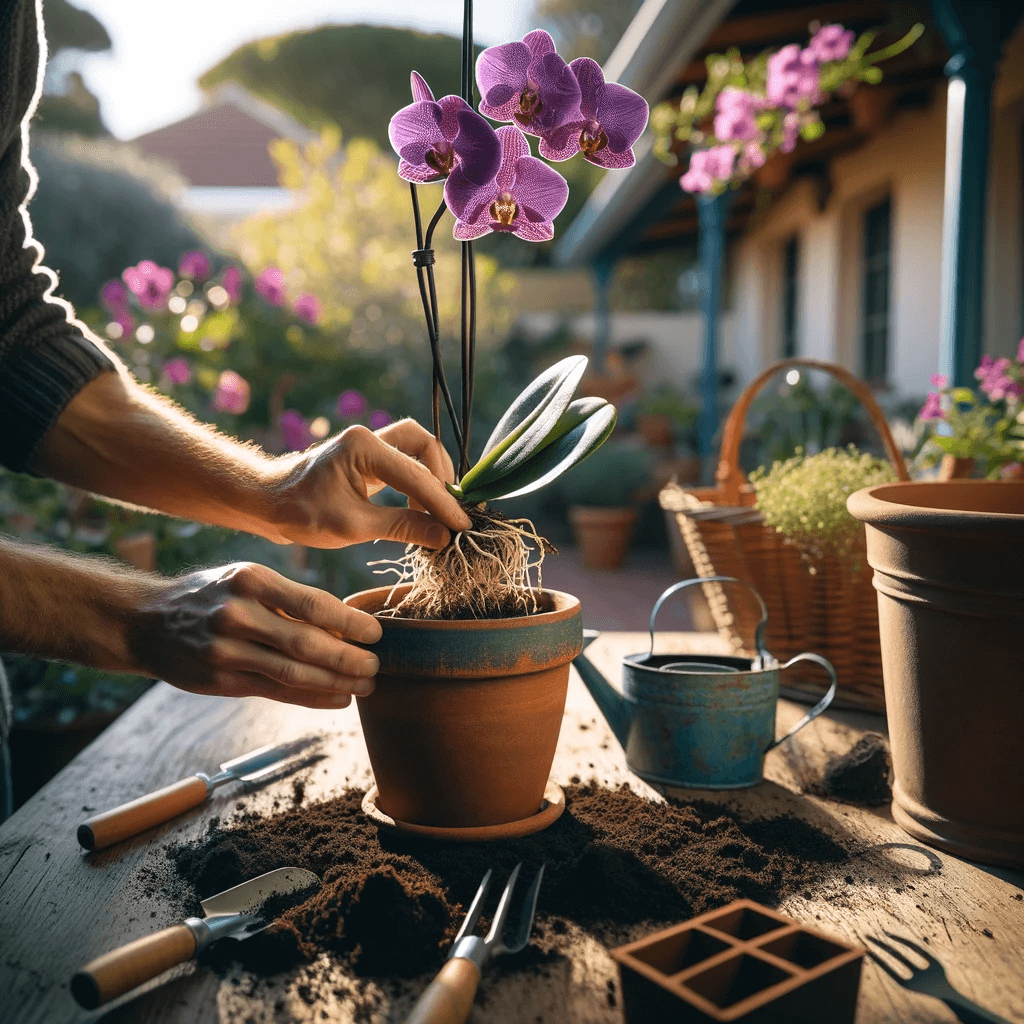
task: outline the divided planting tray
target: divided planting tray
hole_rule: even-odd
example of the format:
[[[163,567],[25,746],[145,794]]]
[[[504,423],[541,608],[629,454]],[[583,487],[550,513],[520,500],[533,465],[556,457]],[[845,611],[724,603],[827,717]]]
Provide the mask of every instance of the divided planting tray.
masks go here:
[[[749,900],[742,900],[610,951],[619,966],[626,1024],[685,1022],[771,1022],[853,1024],[864,948],[846,945],[806,927],[792,919]]]

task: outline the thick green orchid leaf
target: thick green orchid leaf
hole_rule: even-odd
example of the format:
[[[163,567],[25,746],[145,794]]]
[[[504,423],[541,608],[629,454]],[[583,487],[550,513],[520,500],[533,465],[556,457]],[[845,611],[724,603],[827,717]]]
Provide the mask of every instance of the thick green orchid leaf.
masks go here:
[[[459,484],[463,489],[496,479],[491,470],[494,464],[508,452],[512,459],[533,452],[549,433],[569,404],[588,363],[587,357],[580,355],[563,359],[536,378],[517,398],[506,412],[492,433],[479,460],[467,472]],[[505,473],[511,467],[505,462]]]
[[[616,409],[608,403],[604,404],[576,426],[541,449],[507,475],[489,484],[482,485],[463,492],[463,499],[471,504],[498,498],[510,498],[526,494],[545,486],[598,448],[611,434],[616,422]]]

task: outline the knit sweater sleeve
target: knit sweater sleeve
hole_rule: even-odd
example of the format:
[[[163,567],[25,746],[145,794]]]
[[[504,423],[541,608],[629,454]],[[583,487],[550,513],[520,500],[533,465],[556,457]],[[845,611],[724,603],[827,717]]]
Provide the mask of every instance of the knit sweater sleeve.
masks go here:
[[[27,471],[38,444],[75,394],[98,374],[116,369],[116,364],[100,343],[76,320],[69,304],[51,296],[56,276],[41,265],[42,249],[33,238],[26,206],[34,186],[34,173],[28,160],[28,120],[35,105],[45,50],[40,38],[40,0],[3,0],[0,4],[0,464],[17,471]]]

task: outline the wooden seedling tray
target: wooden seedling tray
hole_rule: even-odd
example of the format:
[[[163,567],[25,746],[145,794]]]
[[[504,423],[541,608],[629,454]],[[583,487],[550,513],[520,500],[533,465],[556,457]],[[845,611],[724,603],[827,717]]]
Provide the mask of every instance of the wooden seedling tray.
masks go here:
[[[751,900],[742,900],[610,951],[619,966],[626,1024],[690,1022],[721,1022],[811,1024],[826,1019],[835,1024],[853,1024],[864,948],[846,945]]]

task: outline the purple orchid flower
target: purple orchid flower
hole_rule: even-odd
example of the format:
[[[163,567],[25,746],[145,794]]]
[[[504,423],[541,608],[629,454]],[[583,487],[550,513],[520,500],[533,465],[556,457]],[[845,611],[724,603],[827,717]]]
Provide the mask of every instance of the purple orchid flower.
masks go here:
[[[568,197],[568,184],[561,175],[539,159],[530,155],[529,143],[518,128],[507,124],[496,131],[501,147],[501,164],[493,181],[486,186],[474,188],[464,177],[453,174],[446,185],[445,193],[448,205],[457,218],[453,234],[457,240],[469,241],[494,231],[513,233],[527,241],[547,241],[553,237],[553,219],[563,209]]]
[[[370,429],[375,431],[387,426],[393,422],[393,417],[387,412],[383,410],[376,410],[371,413],[368,421]]]
[[[648,104],[638,93],[615,83],[605,83],[601,67],[590,58],[579,58],[568,65],[581,88],[580,118],[565,123],[540,140],[540,155],[551,161],[564,161],[581,151],[588,162],[607,168],[629,168],[635,163],[632,147],[646,126],[648,118]]]
[[[127,309],[128,301],[128,292],[125,286],[121,281],[111,280],[104,285],[101,291],[101,302],[108,311],[115,314]]]
[[[410,182],[428,182],[448,177],[457,166],[469,180],[480,186],[493,178],[500,160],[500,149],[493,128],[459,96],[446,96],[437,102],[423,77],[413,71],[411,79],[414,102],[397,112],[391,119],[388,131],[391,144],[400,158],[399,176]]]
[[[853,46],[854,38],[854,31],[845,29],[841,24],[833,24],[824,26],[817,31],[810,41],[807,48],[820,62],[839,61],[845,60]]]
[[[276,306],[284,305],[285,299],[284,274],[278,267],[269,267],[260,274],[255,283],[256,290],[269,304]]]
[[[1016,357],[1016,361],[1021,364],[1024,364],[1024,339],[1022,339],[1019,344]]]
[[[810,48],[801,50],[798,44],[791,44],[783,47],[768,59],[767,72],[766,96],[770,105],[795,109],[805,104],[815,104],[820,101],[819,84],[819,59]]]
[[[536,30],[527,34],[522,41],[491,47],[481,52],[476,65],[476,78],[482,99],[478,110],[495,121],[515,121],[524,132],[546,138],[567,123],[581,121],[581,87],[574,72],[557,53],[551,36],[543,30]]]
[[[174,282],[174,274],[170,269],[159,266],[151,260],[141,260],[137,266],[125,268],[122,275],[124,282],[136,297],[142,306],[151,309],[161,309],[166,302]]]

